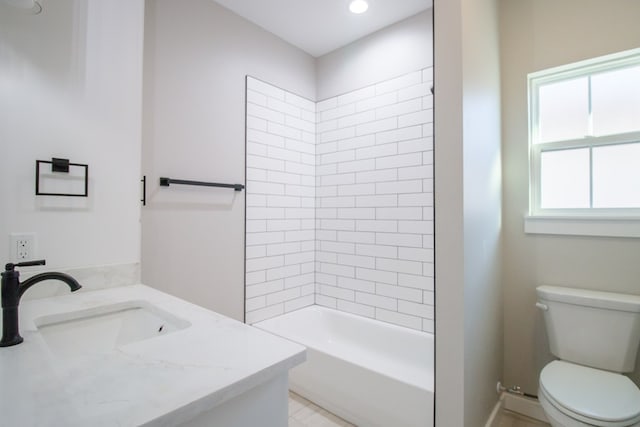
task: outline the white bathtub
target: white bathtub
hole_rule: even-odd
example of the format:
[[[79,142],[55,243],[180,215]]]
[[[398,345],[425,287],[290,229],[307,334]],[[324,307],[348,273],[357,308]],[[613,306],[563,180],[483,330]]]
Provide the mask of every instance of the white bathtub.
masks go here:
[[[318,306],[311,306],[280,316],[252,325],[299,343],[307,347],[307,361],[291,370],[289,378],[290,389],[359,427],[429,427],[433,426],[434,388],[433,335]]]

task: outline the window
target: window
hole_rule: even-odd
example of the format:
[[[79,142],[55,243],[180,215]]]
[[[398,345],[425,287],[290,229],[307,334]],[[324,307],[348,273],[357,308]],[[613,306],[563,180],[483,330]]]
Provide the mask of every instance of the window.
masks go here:
[[[640,216],[640,49],[625,52],[535,73],[529,75],[529,115],[530,179],[530,217],[540,217],[629,219]]]

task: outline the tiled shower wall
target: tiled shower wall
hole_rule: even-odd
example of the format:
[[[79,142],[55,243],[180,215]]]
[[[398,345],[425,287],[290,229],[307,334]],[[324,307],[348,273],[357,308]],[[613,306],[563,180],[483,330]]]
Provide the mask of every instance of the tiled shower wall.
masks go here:
[[[303,307],[314,303],[315,185],[315,103],[247,76],[247,102],[246,121],[247,125],[246,250],[246,322],[252,323]]]
[[[431,82],[433,73],[431,68],[408,74],[316,103],[315,142],[313,153],[315,157],[315,201],[314,208],[315,226],[307,230],[308,222],[300,222],[300,232],[315,231],[315,252],[307,252],[314,260],[315,303],[419,330],[433,331],[433,138]],[[281,188],[268,187],[259,194],[253,189],[274,182],[261,179],[274,172],[288,172],[286,160],[273,157],[267,142],[255,141],[257,135],[282,129],[269,125],[288,125],[287,118],[277,102],[269,106],[268,89],[279,96],[281,101],[292,95],[260,82],[262,90],[250,89],[247,98],[248,152],[247,217],[247,265],[252,264],[252,270],[247,269],[247,322],[251,323],[312,303],[309,283],[287,286],[287,280],[269,281],[269,271],[285,267],[270,264],[269,246],[283,244],[273,230],[252,227],[268,226],[272,214],[282,215],[281,209],[294,209],[298,206],[281,207],[269,204],[270,191],[287,191],[288,182]],[[276,140],[277,148],[288,148],[286,138]],[[259,92],[268,98],[257,98],[250,92]],[[300,241],[306,250],[310,241]]]

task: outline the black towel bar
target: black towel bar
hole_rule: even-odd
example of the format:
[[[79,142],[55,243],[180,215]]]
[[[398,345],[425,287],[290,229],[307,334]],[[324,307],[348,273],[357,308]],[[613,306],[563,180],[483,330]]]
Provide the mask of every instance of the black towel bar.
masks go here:
[[[236,191],[240,191],[244,189],[244,185],[240,184],[234,184],[218,183],[198,181],[173,179],[165,177],[160,177],[160,186],[164,186],[168,187],[172,184],[188,185],[213,187],[232,188]]]

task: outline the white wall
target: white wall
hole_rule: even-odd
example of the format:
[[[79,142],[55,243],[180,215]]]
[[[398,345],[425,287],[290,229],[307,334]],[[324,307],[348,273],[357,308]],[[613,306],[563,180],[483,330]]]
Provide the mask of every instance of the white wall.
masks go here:
[[[503,107],[504,205],[505,249],[503,279],[504,284],[505,354],[504,382],[508,384],[518,384],[528,393],[537,393],[538,376],[541,369],[552,357],[549,352],[542,316],[535,307],[535,288],[543,283],[635,294],[640,294],[639,278],[640,274],[640,243],[639,239],[553,236],[547,235],[528,235],[524,234],[523,219],[528,210],[528,173],[527,74],[536,71],[640,46],[640,28],[637,24],[637,18],[640,14],[640,3],[634,0],[621,0],[614,2],[604,2],[596,0],[527,0],[515,2],[504,0],[500,2]],[[636,367],[633,378],[640,385],[640,368]]]
[[[0,220],[0,261],[9,262],[9,232],[37,232],[37,257],[47,259],[47,269],[114,264],[138,263],[140,255],[140,230],[139,221],[142,66],[143,2],[139,0],[100,1],[96,0],[60,0],[45,2],[41,15],[25,15],[0,1],[0,143],[2,147],[3,165],[0,169],[0,193],[3,199]],[[49,160],[53,157],[61,157],[89,165],[89,198],[35,197],[35,160]]]
[[[432,9],[425,11],[376,32],[350,44],[318,58],[317,63],[317,100],[322,100],[402,75],[408,72],[419,70],[433,65],[433,38]]]
[[[209,0],[148,0],[146,4],[144,76],[145,80],[143,134],[143,172],[149,180],[149,204],[143,210],[143,279],[144,283],[242,321],[244,314],[244,238],[245,194],[223,189],[178,187],[158,188],[159,176],[207,181],[241,183],[245,182],[245,76],[250,75],[311,99],[315,99],[315,71],[313,58]]]
[[[498,398],[494,388],[502,373],[502,308],[500,274],[501,243],[500,98],[498,43],[498,9],[496,0],[435,0],[435,19],[435,163],[436,273],[436,426],[483,426]]]

